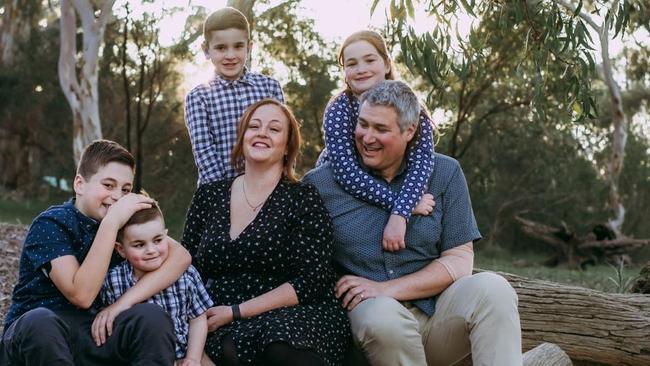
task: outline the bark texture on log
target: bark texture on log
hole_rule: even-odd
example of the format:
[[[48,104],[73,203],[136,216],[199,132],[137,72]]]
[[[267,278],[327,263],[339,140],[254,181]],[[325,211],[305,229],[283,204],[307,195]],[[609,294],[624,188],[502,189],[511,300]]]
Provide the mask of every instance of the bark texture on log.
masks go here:
[[[639,294],[610,294],[584,288],[559,284],[545,281],[533,280],[505,273],[498,273],[507,279],[519,295],[519,307],[522,329],[522,345],[525,350],[544,342],[555,343],[570,356],[573,361],[584,361],[612,365],[650,365],[650,296]]]
[[[571,366],[572,362],[568,355],[556,344],[548,343],[543,343],[538,346],[530,350],[523,355],[523,366]]]
[[[530,350],[523,354],[523,366],[573,366],[572,362],[568,355],[557,345],[549,343],[543,343],[538,346]],[[461,361],[455,364],[455,366],[472,366],[471,354],[469,355]]]

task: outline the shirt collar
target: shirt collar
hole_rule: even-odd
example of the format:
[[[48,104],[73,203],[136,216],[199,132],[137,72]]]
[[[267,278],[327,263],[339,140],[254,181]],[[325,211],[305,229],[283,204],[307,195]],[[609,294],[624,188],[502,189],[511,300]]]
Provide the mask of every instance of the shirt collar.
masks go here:
[[[96,220],[87,216],[77,209],[75,205],[76,198],[72,198],[64,203],[64,207],[71,210],[82,224],[90,229],[98,227],[100,223]]]
[[[371,175],[386,182],[386,180],[384,177],[377,172],[367,167],[363,162],[363,160],[357,152],[357,157],[360,167],[366,171]],[[401,164],[391,182],[395,182],[396,180],[400,179],[402,175],[406,173],[406,166],[407,168],[406,159],[406,154],[404,158],[401,163]]]
[[[236,85],[239,83],[244,83],[250,85],[257,85],[252,75],[248,70],[245,66],[242,75],[238,79],[234,80],[230,80],[222,78],[215,70],[215,79],[219,84],[224,85]]]

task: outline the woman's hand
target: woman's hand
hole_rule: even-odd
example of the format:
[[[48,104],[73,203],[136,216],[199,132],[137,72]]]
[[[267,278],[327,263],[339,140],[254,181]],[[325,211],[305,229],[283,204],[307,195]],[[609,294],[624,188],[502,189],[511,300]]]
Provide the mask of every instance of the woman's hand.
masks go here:
[[[230,306],[220,305],[211,308],[207,310],[208,329],[209,333],[214,331],[225,325],[230,324],[234,319],[231,307]]]
[[[420,215],[424,216],[429,215],[432,213],[435,206],[435,202],[432,194],[428,193],[424,193],[417,205],[413,210],[412,215]]]

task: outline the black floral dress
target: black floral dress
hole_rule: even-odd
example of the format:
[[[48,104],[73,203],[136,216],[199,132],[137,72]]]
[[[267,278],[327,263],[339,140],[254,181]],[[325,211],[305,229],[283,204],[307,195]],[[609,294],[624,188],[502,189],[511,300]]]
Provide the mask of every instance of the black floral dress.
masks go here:
[[[193,256],[193,263],[209,286],[208,291],[216,306],[238,304],[267,292],[287,282],[292,285],[299,299],[298,306],[275,309],[252,318],[236,321],[209,334],[204,349],[213,361],[221,357],[223,336],[230,334],[236,346],[240,362],[252,364],[257,356],[271,342],[285,342],[296,348],[313,350],[329,365],[340,365],[350,335],[348,319],[343,309],[335,298],[333,290],[335,279],[331,266],[332,246],[332,224],[325,207],[316,189],[312,185],[282,179],[275,188],[252,222],[232,241],[230,237],[230,189],[233,179],[201,185],[195,193],[187,217],[182,242]]]

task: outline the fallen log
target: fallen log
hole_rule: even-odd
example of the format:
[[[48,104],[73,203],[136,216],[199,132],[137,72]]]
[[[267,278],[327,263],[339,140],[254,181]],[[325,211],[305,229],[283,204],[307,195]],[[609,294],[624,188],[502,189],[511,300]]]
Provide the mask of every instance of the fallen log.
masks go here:
[[[525,218],[518,214],[513,216],[523,233],[546,244],[554,249],[556,253],[552,263],[566,266],[570,268],[580,268],[584,269],[586,265],[604,261],[616,263],[629,258],[630,252],[650,245],[650,239],[636,239],[621,235],[617,237],[605,224],[596,225],[590,232],[582,237],[573,232],[563,221],[559,227],[551,226]]]
[[[608,365],[650,365],[650,296],[641,294],[620,294],[606,293],[589,289],[550,282],[530,279],[510,274],[497,272],[508,280],[519,296],[519,308],[522,330],[522,346],[525,351],[545,342],[554,343],[567,353],[572,361],[589,362]]]

